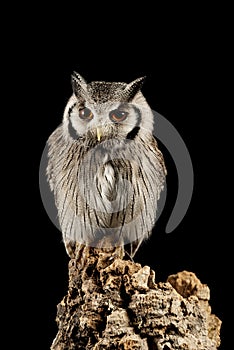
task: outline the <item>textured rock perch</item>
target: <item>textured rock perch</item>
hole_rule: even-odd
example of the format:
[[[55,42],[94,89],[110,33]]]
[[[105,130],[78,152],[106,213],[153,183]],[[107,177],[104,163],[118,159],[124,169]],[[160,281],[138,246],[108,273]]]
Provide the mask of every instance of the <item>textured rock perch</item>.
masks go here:
[[[86,258],[84,262],[79,259],[72,259],[69,263],[69,287],[68,292],[58,306],[57,315],[58,333],[51,347],[52,350],[103,349],[144,350],[148,349],[157,350],[181,349],[198,350],[216,350],[220,344],[220,332],[221,322],[215,315],[211,314],[209,303],[210,292],[208,286],[201,283],[194,273],[185,271],[169,276],[166,283],[155,283],[155,273],[147,266],[143,267],[139,264],[127,260],[123,260],[121,251],[102,250],[95,248],[84,248],[82,256]]]

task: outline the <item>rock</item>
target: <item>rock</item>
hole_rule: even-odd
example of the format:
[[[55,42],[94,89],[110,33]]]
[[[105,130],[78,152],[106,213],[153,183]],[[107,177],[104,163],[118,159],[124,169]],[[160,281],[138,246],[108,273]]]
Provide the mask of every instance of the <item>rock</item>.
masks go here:
[[[72,350],[83,349],[102,350],[106,349],[141,350],[167,350],[171,349],[208,350],[216,350],[220,344],[220,332],[221,322],[218,317],[212,314],[209,303],[210,291],[208,286],[201,283],[194,273],[185,271],[169,276],[166,282],[155,283],[155,272],[148,266],[143,267],[139,264],[123,259],[123,252],[114,248],[112,249],[90,248],[86,247],[82,263],[79,258],[69,261],[69,287],[68,292],[59,305],[57,313],[58,333],[52,345],[50,350]]]

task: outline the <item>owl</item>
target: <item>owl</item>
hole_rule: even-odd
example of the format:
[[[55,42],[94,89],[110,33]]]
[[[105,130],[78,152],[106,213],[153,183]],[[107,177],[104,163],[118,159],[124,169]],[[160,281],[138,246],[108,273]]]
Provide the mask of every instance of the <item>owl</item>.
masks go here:
[[[62,123],[51,135],[48,140],[48,165],[46,171],[50,188],[53,193],[64,243],[69,257],[74,258],[76,245],[98,247],[122,247],[132,259],[143,240],[149,237],[156,222],[158,201],[165,182],[166,170],[162,154],[153,135],[154,119],[153,114],[141,91],[144,78],[138,78],[130,83],[116,82],[93,81],[88,83],[80,74],[74,72],[71,79],[73,93],[65,108]]]

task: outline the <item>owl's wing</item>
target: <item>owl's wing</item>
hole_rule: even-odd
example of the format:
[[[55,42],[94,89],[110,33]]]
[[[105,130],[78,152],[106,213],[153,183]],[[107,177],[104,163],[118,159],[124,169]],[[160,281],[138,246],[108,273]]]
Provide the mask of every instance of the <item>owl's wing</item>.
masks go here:
[[[160,194],[164,187],[165,177],[167,172],[164,160],[162,153],[159,149],[156,139],[152,136],[150,136],[147,142],[143,143],[143,153],[141,170],[141,179],[143,180],[141,184],[142,195],[145,201],[145,209],[144,218],[143,222],[146,223],[148,220],[152,222],[150,218],[156,218],[157,205],[155,202],[155,197],[159,200]],[[129,255],[133,258],[136,253],[144,240],[148,238],[151,234],[151,230],[146,232],[142,234],[141,230],[144,230],[144,224],[136,227],[136,235],[138,238],[125,246],[125,249]],[[150,160],[145,162],[144,159]]]
[[[61,149],[63,149],[63,131],[62,126],[59,126],[50,136],[47,142],[48,150],[48,162],[46,170],[47,180],[50,186],[51,191],[53,192],[54,190],[54,186],[56,181],[56,177],[55,170],[58,165],[58,163],[62,161],[62,154]]]
[[[165,164],[163,155],[161,151],[159,150],[157,140],[153,137],[152,136],[151,143],[150,141],[149,146],[151,149],[156,155],[159,162],[161,166],[163,171],[163,175],[166,176],[167,174],[167,170]]]

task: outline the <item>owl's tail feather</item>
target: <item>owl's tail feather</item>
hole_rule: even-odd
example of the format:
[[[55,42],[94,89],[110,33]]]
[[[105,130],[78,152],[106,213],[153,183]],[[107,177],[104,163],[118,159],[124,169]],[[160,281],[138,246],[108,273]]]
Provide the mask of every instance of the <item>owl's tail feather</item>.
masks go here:
[[[127,254],[128,256],[129,254],[130,258],[133,258],[141,245],[144,239],[144,237],[143,237],[139,239],[138,239],[133,242],[129,243],[130,244],[125,245],[124,249]]]

